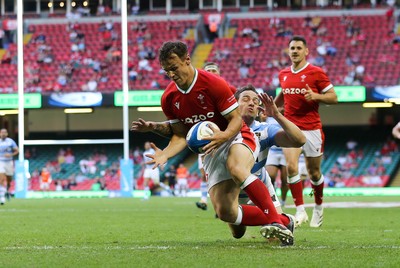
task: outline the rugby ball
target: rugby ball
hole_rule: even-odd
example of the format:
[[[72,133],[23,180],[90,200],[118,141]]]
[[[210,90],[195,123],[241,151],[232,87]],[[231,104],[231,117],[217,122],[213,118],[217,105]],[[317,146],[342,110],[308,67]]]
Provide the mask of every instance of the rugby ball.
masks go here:
[[[212,125],[215,129],[219,129],[219,127],[214,123],[210,121],[201,121],[192,126],[188,133],[187,132],[186,141],[188,146],[190,150],[194,152],[199,154],[204,153],[203,149],[201,149],[211,141],[208,140],[204,140],[204,138],[207,138],[212,136],[213,134],[213,130],[208,126]]]

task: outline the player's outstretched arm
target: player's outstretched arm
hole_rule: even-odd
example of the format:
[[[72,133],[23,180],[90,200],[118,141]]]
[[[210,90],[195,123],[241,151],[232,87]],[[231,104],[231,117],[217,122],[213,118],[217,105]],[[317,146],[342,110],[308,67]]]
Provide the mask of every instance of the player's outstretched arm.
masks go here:
[[[283,130],[280,131],[276,134],[275,139],[276,144],[281,147],[300,147],[305,144],[306,138],[302,132],[295,124],[290,121],[280,113],[278,109],[271,96],[269,96],[265,93],[260,93],[259,97],[262,102],[264,106],[264,110],[265,114],[274,118],[281,126]]]
[[[138,121],[133,121],[131,125],[131,131],[142,132],[152,132],[166,138],[171,138],[173,134],[172,129],[169,122],[168,121],[160,122],[146,121],[140,118],[139,117]]]
[[[151,143],[152,148],[156,151],[154,155],[145,155],[151,159],[153,159],[145,164],[154,164],[153,168],[159,167],[163,167],[163,166],[168,160],[170,158],[176,155],[183,150],[186,146],[186,139],[187,127],[183,123],[179,122],[171,125],[172,130],[173,134],[168,145],[162,150]]]

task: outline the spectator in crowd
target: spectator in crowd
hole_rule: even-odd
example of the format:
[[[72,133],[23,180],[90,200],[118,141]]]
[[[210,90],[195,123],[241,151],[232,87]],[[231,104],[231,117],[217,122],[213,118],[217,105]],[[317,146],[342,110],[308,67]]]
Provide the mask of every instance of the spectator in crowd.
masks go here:
[[[281,21],[279,17],[273,17],[270,19],[269,26],[271,28],[278,28],[279,26],[280,24],[281,26]]]
[[[5,36],[5,33],[3,29],[1,27],[0,29],[0,49],[3,49],[3,42],[4,44],[3,40]]]
[[[131,14],[134,15],[138,15],[139,13],[140,7],[137,5],[133,4],[131,8]]]
[[[312,18],[310,14],[307,14],[305,18],[304,16],[304,20],[302,26],[303,27],[311,27],[312,25]]]
[[[88,82],[82,85],[82,91],[94,92],[97,91],[98,84],[97,80],[96,75],[93,75]]]
[[[56,180],[55,183],[55,191],[59,191],[57,192],[62,191],[63,191],[63,189],[62,184],[60,180]]]
[[[149,60],[145,59],[141,59],[140,61],[139,59],[138,68],[139,72],[141,71],[145,71],[150,72],[154,69],[150,66],[150,64]]]
[[[52,181],[52,177],[50,171],[45,167],[44,167],[41,172],[40,177],[40,189],[43,191],[50,191],[50,186]]]
[[[101,191],[106,190],[106,182],[104,178],[105,177],[100,177],[102,178],[97,178],[93,184],[92,185],[91,190],[94,191]]]
[[[72,187],[78,186],[77,185],[75,174],[71,174],[73,175],[70,175],[68,179],[67,178],[67,182],[64,185],[63,189],[66,190],[72,190]]]

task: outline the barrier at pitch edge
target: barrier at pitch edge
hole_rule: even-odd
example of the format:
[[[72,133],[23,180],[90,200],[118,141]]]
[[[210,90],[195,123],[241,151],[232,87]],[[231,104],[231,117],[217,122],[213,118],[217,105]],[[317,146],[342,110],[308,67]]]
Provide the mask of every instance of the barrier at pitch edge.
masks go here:
[[[28,187],[27,175],[29,170],[29,164],[28,160],[25,160],[21,161],[17,160],[16,162],[15,160],[15,197],[18,198],[25,198],[27,197]]]
[[[132,197],[133,183],[133,163],[132,159],[121,159],[120,162],[121,177],[120,178],[120,196],[123,197]]]

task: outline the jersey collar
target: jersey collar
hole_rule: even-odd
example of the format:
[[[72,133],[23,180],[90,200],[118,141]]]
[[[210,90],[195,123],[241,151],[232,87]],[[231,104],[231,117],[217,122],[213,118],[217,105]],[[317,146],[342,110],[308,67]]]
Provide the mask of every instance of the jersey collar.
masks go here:
[[[307,62],[305,66],[300,69],[296,71],[295,72],[292,65],[291,68],[291,72],[296,74],[297,73],[298,73],[305,69],[309,64],[309,62]]]
[[[183,94],[189,94],[192,89],[194,86],[196,82],[198,77],[198,73],[197,69],[193,67],[195,74],[194,73],[194,78],[191,84],[187,90],[182,90],[184,89],[178,88],[180,87],[176,84],[177,89]]]

